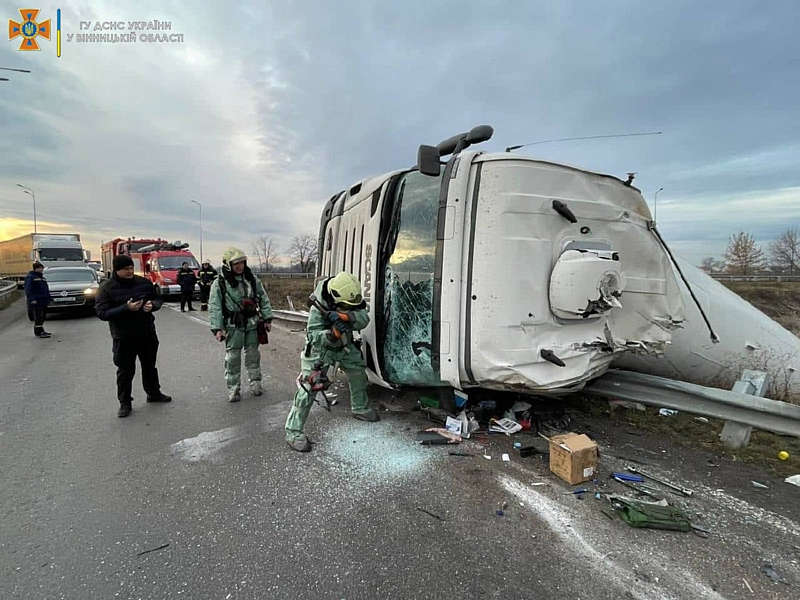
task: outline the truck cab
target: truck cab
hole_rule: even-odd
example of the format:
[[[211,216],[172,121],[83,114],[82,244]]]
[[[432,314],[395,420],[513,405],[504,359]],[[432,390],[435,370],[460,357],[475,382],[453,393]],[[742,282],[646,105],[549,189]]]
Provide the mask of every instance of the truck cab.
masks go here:
[[[137,252],[132,253],[136,274],[148,278],[154,285],[158,294],[165,296],[181,294],[177,276],[183,262],[187,262],[189,266],[197,276],[200,267],[194,255],[186,249],[188,245],[177,242],[173,244],[166,243],[143,247]],[[199,288],[196,284],[194,292],[199,293]]]
[[[323,210],[319,242],[318,275],[325,278],[345,269],[360,279],[372,322],[362,333],[369,378],[375,383],[392,387],[408,385],[478,387],[538,394],[560,394],[573,391],[604,372],[618,355],[631,352],[660,355],[683,320],[684,302],[667,253],[652,229],[652,218],[639,190],[618,178],[508,153],[489,154],[458,148],[451,138],[436,148],[434,167],[420,155],[419,167],[400,170],[362,181],[331,197]],[[443,165],[439,156],[453,154]]]

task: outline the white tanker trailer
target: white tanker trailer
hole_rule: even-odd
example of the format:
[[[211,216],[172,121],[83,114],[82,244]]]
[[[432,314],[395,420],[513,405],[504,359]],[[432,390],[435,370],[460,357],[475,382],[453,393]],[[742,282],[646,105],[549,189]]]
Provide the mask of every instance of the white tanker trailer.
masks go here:
[[[579,389],[613,365],[707,385],[728,386],[744,368],[766,368],[785,391],[799,392],[800,340],[690,264],[675,261],[658,233],[641,191],[618,178],[509,153],[487,154],[466,149],[491,137],[492,128],[484,125],[433,146],[420,146],[417,165],[358,182],[328,199],[321,217],[317,276],[331,276],[345,269],[361,279],[372,322],[362,333],[362,347],[371,381],[384,386],[450,386],[461,389],[476,387],[540,394],[562,394]]]

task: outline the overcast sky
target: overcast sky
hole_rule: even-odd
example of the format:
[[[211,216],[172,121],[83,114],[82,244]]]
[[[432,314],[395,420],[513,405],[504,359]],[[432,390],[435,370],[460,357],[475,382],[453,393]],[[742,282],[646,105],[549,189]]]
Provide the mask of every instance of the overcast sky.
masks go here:
[[[63,34],[80,33],[78,21],[167,20],[184,43],[80,44],[63,40],[61,59],[56,57],[54,39],[40,41],[42,52],[18,52],[15,40],[0,42],[0,66],[32,69],[32,74],[0,72],[0,125],[0,239],[32,229],[30,201],[15,185],[20,182],[36,190],[40,230],[80,231],[96,253],[100,240],[123,235],[159,235],[190,241],[197,252],[198,210],[189,200],[201,201],[205,210],[206,253],[216,257],[232,242],[249,252],[251,239],[266,233],[284,249],[292,234],[315,233],[324,199],[359,179],[414,163],[419,143],[432,143],[481,123],[493,124],[496,136],[483,149],[496,152],[508,145],[554,138],[662,130],[661,136],[536,145],[523,153],[620,176],[631,170],[649,202],[660,186],[658,224],[677,252],[698,263],[703,256],[722,254],[729,234],[742,229],[767,242],[789,225],[800,225],[800,43],[797,2],[569,2],[507,1],[302,2],[212,3],[140,0],[136,2],[66,2],[40,5],[40,18],[54,18],[61,7]],[[2,18],[19,20],[18,4],[3,0]]]

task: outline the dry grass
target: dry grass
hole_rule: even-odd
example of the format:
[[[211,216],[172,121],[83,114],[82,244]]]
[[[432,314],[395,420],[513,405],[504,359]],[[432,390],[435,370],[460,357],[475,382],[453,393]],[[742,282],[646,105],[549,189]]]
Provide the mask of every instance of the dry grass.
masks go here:
[[[727,448],[718,438],[724,424],[722,420],[711,418],[707,424],[696,420],[695,415],[683,412],[671,417],[659,416],[657,408],[647,407],[645,411],[619,409],[611,411],[605,403],[576,395],[570,399],[570,406],[583,412],[599,417],[607,417],[619,427],[628,427],[668,438],[674,443],[689,447],[698,447],[735,460],[755,465],[776,476],[785,477],[800,472],[800,439],[787,436],[783,436],[764,431],[753,430],[749,446],[739,449]],[[778,460],[778,454],[782,449],[790,453],[790,459],[786,461]]]
[[[287,310],[290,308],[286,299],[287,295],[291,297],[296,310],[307,310],[308,306],[307,302],[309,295],[313,292],[314,284],[314,279],[287,279],[281,278],[261,277],[262,281],[266,289],[273,308]]]
[[[800,282],[753,282],[727,281],[722,283],[774,320],[796,335],[800,335]]]

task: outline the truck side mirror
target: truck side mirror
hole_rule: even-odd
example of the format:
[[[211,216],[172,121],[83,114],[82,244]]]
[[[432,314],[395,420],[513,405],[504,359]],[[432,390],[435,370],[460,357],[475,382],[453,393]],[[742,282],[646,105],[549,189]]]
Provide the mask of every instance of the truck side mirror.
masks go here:
[[[419,145],[417,166],[420,172],[424,175],[436,177],[440,176],[440,170],[441,168],[439,151],[437,147],[424,145]]]
[[[84,256],[84,260],[87,262],[91,260],[91,251],[89,250],[85,249],[83,250]]]

